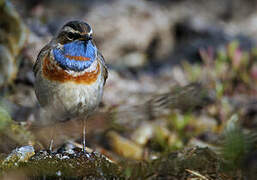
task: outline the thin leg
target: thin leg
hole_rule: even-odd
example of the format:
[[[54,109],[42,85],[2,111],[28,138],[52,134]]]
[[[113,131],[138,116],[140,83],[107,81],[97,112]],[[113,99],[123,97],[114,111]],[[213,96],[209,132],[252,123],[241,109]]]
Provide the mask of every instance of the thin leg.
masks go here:
[[[53,148],[54,135],[55,129],[55,125],[54,125],[51,130],[51,138],[49,147],[49,151],[52,152]]]
[[[82,140],[83,142],[82,141],[83,146],[83,150],[82,148],[83,152],[85,152],[86,146],[86,119],[85,117],[82,121],[83,131],[82,130],[83,134]]]
[[[50,142],[49,149],[50,152],[52,152],[53,142],[53,137]]]

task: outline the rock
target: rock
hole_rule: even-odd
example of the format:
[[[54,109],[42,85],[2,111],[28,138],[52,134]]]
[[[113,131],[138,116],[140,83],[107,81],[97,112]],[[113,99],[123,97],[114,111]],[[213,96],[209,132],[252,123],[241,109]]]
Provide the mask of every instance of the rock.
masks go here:
[[[25,162],[27,162],[31,156],[33,156],[35,153],[34,148],[31,146],[22,146],[24,147],[17,148],[10,153],[7,158],[3,161],[2,165],[5,166],[9,166],[7,167],[14,166],[18,166],[18,163]]]
[[[135,159],[139,160],[143,158],[143,148],[130,140],[120,136],[119,134],[113,131],[110,131],[107,136],[109,137],[111,146],[113,150],[113,151],[126,158]]]

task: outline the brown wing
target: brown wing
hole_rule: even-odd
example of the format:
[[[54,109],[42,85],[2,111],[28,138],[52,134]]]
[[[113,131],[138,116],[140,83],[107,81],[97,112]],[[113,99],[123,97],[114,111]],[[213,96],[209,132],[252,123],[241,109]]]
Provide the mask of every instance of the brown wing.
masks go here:
[[[106,65],[105,60],[102,54],[98,51],[98,59],[101,64],[102,64],[103,68],[104,83],[105,85],[106,80],[108,77],[108,69]]]
[[[42,59],[46,56],[44,55],[48,55],[46,54],[49,53],[51,47],[48,43],[47,45],[43,47],[39,53],[35,62],[33,66],[34,77],[35,75],[36,77],[36,75],[39,70]]]

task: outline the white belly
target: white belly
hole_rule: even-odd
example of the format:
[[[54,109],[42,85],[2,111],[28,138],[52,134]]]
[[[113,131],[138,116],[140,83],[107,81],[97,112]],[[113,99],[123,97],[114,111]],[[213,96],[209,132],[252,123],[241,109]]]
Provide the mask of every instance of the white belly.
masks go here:
[[[36,94],[40,103],[45,110],[45,112],[47,115],[47,121],[44,116],[43,124],[50,124],[56,121],[65,121],[71,118],[78,117],[85,118],[95,110],[99,104],[102,98],[103,90],[103,84],[104,82],[101,75],[99,75],[96,81],[90,85],[82,84],[78,84],[71,82],[65,83],[53,82],[41,77],[36,80]]]

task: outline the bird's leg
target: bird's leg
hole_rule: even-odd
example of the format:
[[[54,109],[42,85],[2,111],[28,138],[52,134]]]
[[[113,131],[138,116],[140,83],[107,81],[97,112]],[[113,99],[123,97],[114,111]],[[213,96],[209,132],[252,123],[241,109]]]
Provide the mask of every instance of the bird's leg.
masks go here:
[[[50,143],[49,147],[49,151],[52,152],[53,140],[53,139],[52,137]]]
[[[49,148],[50,154],[52,152],[53,148],[54,135],[55,129],[55,125],[54,125],[51,130],[51,140],[50,141]]]
[[[82,136],[83,136],[82,138],[83,150],[82,148],[83,152],[85,152],[86,146],[86,118],[83,118],[82,121],[82,129],[83,127],[82,132],[83,133]]]

